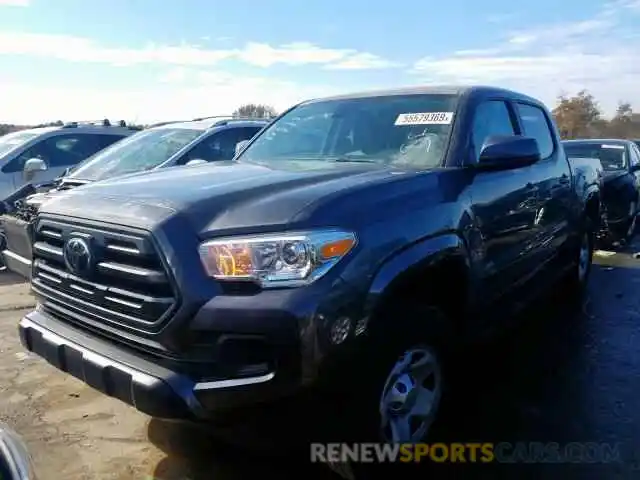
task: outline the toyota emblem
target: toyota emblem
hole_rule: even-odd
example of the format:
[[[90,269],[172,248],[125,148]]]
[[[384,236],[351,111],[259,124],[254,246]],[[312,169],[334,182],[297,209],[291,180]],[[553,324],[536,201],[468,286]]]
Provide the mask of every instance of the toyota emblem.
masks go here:
[[[73,273],[79,275],[85,275],[90,272],[92,265],[92,257],[91,250],[87,241],[82,238],[75,237],[70,239],[65,243],[63,253],[66,266]]]

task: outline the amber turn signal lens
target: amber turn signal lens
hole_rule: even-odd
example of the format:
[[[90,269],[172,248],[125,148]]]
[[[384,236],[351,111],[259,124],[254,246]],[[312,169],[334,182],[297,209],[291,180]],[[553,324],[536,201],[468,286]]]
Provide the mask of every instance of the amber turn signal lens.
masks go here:
[[[347,239],[342,239],[332,242],[324,244],[320,249],[320,254],[323,259],[329,259],[337,257],[341,257],[348,253],[353,246],[356,240],[349,238],[345,238]]]

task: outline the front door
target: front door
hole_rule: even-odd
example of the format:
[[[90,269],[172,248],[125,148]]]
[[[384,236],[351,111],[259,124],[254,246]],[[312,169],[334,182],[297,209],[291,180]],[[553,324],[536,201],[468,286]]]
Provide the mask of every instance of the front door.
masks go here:
[[[481,239],[482,251],[474,253],[483,257],[480,261],[483,271],[479,272],[481,289],[484,293],[484,301],[490,303],[510,290],[531,271],[531,251],[534,239],[534,227],[538,206],[536,187],[531,181],[531,166],[513,169],[479,172],[475,175],[470,189],[475,228]],[[490,100],[479,104],[474,115],[471,146],[474,160],[478,160],[483,144],[487,137],[495,135],[515,135],[519,133],[514,114],[508,104],[500,100]]]

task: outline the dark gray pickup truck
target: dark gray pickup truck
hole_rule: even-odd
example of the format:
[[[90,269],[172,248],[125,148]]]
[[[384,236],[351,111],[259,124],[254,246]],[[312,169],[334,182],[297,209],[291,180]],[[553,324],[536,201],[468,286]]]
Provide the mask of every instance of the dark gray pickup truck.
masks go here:
[[[356,428],[371,438],[405,443],[425,438],[442,402],[443,362],[479,334],[502,324],[518,309],[559,284],[573,295],[579,295],[587,284],[600,214],[599,179],[589,160],[568,162],[549,112],[538,100],[511,91],[486,87],[428,88],[358,94],[303,102],[287,111],[253,138],[234,161],[120,177],[69,191],[44,204],[35,223],[32,286],[40,305],[21,320],[19,327],[22,344],[60,369],[152,416],[203,422],[219,419],[259,404],[277,402],[310,391],[337,392],[354,414],[340,428]]]

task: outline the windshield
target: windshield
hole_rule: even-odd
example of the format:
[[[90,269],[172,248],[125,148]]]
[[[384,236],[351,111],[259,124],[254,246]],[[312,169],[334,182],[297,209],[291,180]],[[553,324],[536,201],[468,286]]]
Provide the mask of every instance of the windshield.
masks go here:
[[[611,171],[625,169],[627,165],[627,153],[624,145],[617,143],[596,143],[590,142],[588,143],[564,143],[564,149],[568,157],[594,158],[600,160],[602,166],[605,171]]]
[[[41,134],[40,133],[31,131],[28,132],[20,131],[15,132],[0,136],[0,157],[8,153],[14,149],[26,143],[33,138]]]
[[[441,165],[448,143],[452,124],[457,104],[457,95],[422,94],[418,95],[403,95],[319,101],[300,105],[284,115],[261,134],[237,159],[241,162],[251,162],[274,166],[293,163],[299,168],[322,168],[329,162],[352,163],[363,162],[417,169],[428,169]]]
[[[100,180],[131,173],[152,169],[163,163],[181,149],[201,135],[205,131],[198,129],[168,128],[142,131],[115,143],[91,157],[76,167],[66,178],[81,180]]]

